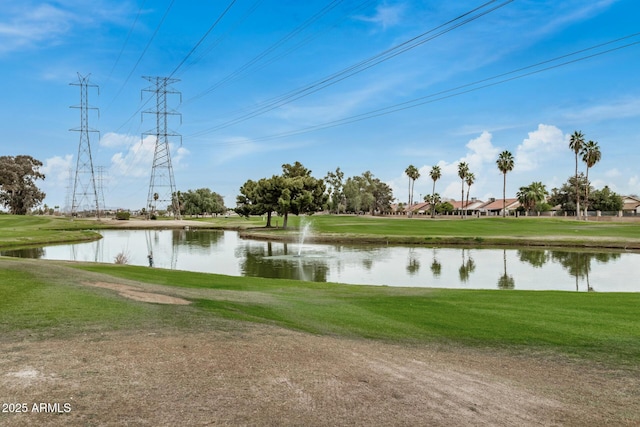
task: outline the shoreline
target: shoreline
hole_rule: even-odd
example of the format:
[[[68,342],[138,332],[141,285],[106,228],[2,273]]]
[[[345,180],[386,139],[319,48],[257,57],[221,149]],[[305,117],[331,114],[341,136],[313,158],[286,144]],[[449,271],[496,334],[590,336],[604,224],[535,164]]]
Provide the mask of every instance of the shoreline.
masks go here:
[[[623,250],[636,252],[640,251],[640,239],[617,239],[609,237],[597,237],[545,236],[541,237],[501,236],[479,237],[465,236],[385,235],[346,233],[315,233],[306,237],[305,241],[311,243],[376,245],[403,245],[432,247],[437,246],[482,247],[512,247],[586,249]],[[98,230],[202,230],[237,231],[241,239],[270,240],[282,242],[299,242],[298,229],[266,228],[249,223],[245,226],[216,224],[191,219],[173,220],[146,220],[136,219],[124,221],[115,219],[87,220],[80,219],[75,222],[86,221],[86,227],[79,228],[78,231],[92,231],[94,236],[74,236],[68,239],[58,239],[23,242],[0,242],[0,250],[7,250],[86,242],[101,239]]]

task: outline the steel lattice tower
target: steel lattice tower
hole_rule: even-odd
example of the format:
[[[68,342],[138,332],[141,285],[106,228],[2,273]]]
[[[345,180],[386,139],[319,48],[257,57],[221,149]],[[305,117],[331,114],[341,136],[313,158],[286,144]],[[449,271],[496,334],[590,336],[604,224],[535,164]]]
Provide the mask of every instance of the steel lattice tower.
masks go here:
[[[89,83],[89,75],[83,76],[78,73],[79,83],[70,83],[70,85],[80,86],[80,104],[69,108],[80,108],[80,115],[81,127],[69,130],[80,132],[80,137],[75,174],[71,211],[72,216],[78,215],[78,211],[90,211],[94,209],[98,218],[100,217],[97,190],[91,153],[90,140],[89,136],[91,132],[99,132],[88,127],[88,109],[98,110],[97,108],[88,106],[88,91],[89,87],[94,87],[99,89],[97,85]]]
[[[179,134],[168,130],[168,115],[177,115],[181,117],[180,113],[167,110],[167,94],[179,94],[181,102],[181,93],[170,87],[172,83],[178,82],[180,80],[164,77],[154,77],[144,76],[143,78],[154,84],[142,91],[155,93],[156,103],[155,109],[146,110],[141,114],[154,114],[156,118],[156,129],[144,132],[141,137],[151,135],[156,137],[154,155],[147,202],[147,207],[150,214],[156,213],[157,206],[171,208],[176,219],[180,218],[179,203],[176,194],[176,189],[170,153],[169,138],[172,137],[181,138]]]

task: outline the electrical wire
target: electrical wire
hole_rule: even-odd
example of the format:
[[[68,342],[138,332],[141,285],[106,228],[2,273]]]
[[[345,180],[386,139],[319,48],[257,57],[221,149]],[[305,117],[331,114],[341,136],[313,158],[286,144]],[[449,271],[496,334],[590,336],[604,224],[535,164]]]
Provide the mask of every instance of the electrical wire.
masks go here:
[[[215,22],[211,25],[207,31],[194,46],[189,52],[175,68],[168,77],[170,78],[176,73],[185,62],[194,52],[206,38],[222,19],[231,8],[237,0],[232,0]]]
[[[238,78],[246,71],[261,60],[266,57],[285,43],[299,34],[315,22],[339,5],[339,4],[345,0],[333,0],[333,1],[293,30],[273,44],[236,70],[231,73],[213,85],[196,95],[195,95],[184,103],[189,103],[206,95],[223,85]]]
[[[425,43],[431,41],[464,25],[480,18],[513,2],[515,0],[507,0],[487,10],[480,11],[496,1],[492,0],[462,14],[419,35],[333,74],[301,88],[291,91],[286,94],[266,101],[258,105],[255,110],[208,129],[203,130],[189,136],[201,136],[237,124],[278,108],[335,84]]]
[[[143,1],[130,28],[116,59],[108,75],[107,80],[111,80],[110,79],[117,65],[132,34],[133,30],[137,23],[146,2],[146,0]]]
[[[505,77],[573,56],[627,39],[639,36],[640,32],[626,36],[567,54],[483,79],[400,103],[345,118],[319,124],[296,130],[231,143],[213,144],[217,145],[233,145],[278,139],[312,132],[353,123],[374,118],[447,99],[533,75],[586,60],[640,44],[640,41],[636,41],[553,65],[506,78]],[[502,79],[495,81],[491,80]]]

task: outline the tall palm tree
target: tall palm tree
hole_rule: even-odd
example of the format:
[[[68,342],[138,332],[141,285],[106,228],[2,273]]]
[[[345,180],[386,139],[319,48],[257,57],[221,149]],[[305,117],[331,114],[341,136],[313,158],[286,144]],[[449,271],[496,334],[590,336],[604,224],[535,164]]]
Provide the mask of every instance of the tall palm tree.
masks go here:
[[[465,162],[460,162],[458,166],[458,175],[461,179],[462,185],[461,194],[462,192],[461,199],[461,212],[464,218],[464,210],[462,209],[462,205],[464,202],[464,188],[465,180],[467,176],[469,173],[469,167],[467,163]]]
[[[432,167],[430,172],[430,176],[433,181],[432,197],[431,200],[432,200],[431,207],[431,218],[435,218],[435,189],[436,181],[441,178],[441,168],[437,165],[436,165]]]
[[[581,151],[584,144],[584,134],[580,131],[574,131],[570,138],[569,145],[570,149],[574,150],[575,156],[575,175],[576,197],[576,219],[579,219],[580,213],[580,198],[578,182],[578,156]]]
[[[514,159],[512,154],[508,150],[504,150],[504,151],[500,153],[498,158],[496,162],[498,168],[503,174],[503,217],[506,217],[506,173],[514,169]]]
[[[601,152],[598,143],[590,140],[583,146],[581,152],[582,156],[582,160],[586,163],[586,190],[584,212],[585,220],[587,220],[588,199],[589,195],[589,189],[590,187],[588,177],[589,169],[601,160]]]
[[[411,211],[413,203],[413,190],[415,181],[420,177],[420,173],[416,167],[410,164],[405,171],[405,173],[409,178],[409,211],[408,216],[411,217]]]
[[[468,208],[469,200],[470,187],[474,184],[475,180],[475,176],[474,173],[469,172],[466,177],[465,181],[467,185],[467,195],[466,199],[465,208],[466,210]]]

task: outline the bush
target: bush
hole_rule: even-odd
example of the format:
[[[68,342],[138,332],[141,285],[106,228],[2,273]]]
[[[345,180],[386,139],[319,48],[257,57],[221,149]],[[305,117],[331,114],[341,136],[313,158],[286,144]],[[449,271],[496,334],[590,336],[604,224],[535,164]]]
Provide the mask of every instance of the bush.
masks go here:
[[[126,211],[120,211],[116,213],[116,219],[119,220],[129,220],[130,218],[130,213]]]

